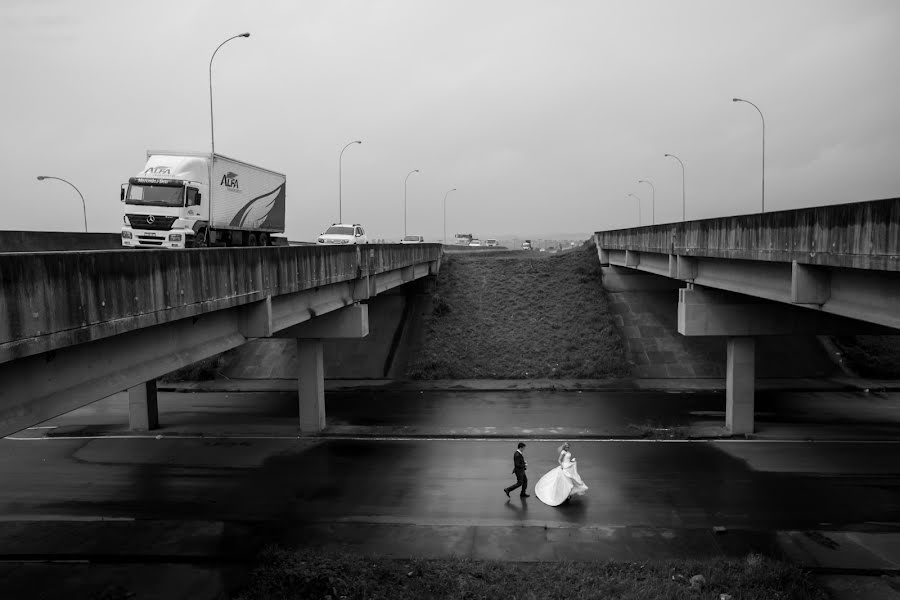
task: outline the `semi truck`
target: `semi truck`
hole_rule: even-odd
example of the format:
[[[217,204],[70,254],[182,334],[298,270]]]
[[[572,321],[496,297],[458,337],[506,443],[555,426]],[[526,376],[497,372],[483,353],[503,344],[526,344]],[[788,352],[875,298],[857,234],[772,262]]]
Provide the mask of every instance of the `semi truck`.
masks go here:
[[[125,209],[121,234],[123,246],[138,248],[184,248],[214,246],[264,246],[287,243],[284,238],[272,237],[284,233],[286,181],[285,175],[220,155],[208,153],[148,150],[144,169],[121,186],[120,197]]]

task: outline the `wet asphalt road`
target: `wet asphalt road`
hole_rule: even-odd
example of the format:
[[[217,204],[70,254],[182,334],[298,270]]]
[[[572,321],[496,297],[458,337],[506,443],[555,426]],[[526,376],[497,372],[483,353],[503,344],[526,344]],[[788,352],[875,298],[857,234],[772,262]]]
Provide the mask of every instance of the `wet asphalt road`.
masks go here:
[[[439,524],[543,522],[595,526],[722,527],[754,529],[784,529],[865,527],[874,523],[900,523],[900,443],[579,441],[572,444],[581,475],[591,489],[585,498],[554,509],[533,498],[508,502],[501,489],[513,482],[510,459],[516,443],[504,440],[347,440],[150,438],[146,439],[52,439],[0,442],[0,512],[5,520],[110,518],[290,522],[345,521]],[[554,465],[557,441],[529,441],[526,449],[530,484]]]
[[[127,399],[120,394],[0,441],[0,563],[0,583],[5,590],[65,599],[93,590],[102,595],[113,584],[147,598],[212,598],[241,584],[257,551],[270,543],[333,543],[336,535],[376,552],[391,552],[395,544],[440,552],[464,551],[477,541],[490,556],[511,557],[524,550],[523,560],[547,559],[557,552],[543,542],[583,528],[633,531],[626,545],[651,538],[650,551],[669,538],[679,551],[691,551],[694,532],[718,527],[760,533],[769,539],[773,530],[895,530],[900,521],[900,441],[668,441],[577,439],[571,445],[582,477],[590,488],[586,496],[551,508],[535,498],[506,497],[501,489],[512,483],[512,454],[523,431],[576,430],[604,433],[619,431],[633,422],[674,426],[702,418],[723,419],[724,400],[721,394],[672,394],[645,392],[515,392],[339,392],[326,395],[329,423],[378,430],[401,426],[439,433],[461,428],[491,434],[457,439],[436,436],[346,437],[315,438],[296,435],[296,396],[289,393],[162,393],[160,399],[162,429],[138,438],[126,433]],[[850,434],[875,421],[897,432],[896,394],[774,392],[759,395],[759,414],[770,420],[838,424]],[[526,450],[530,488],[554,464],[559,441],[529,435]],[[574,551],[600,552],[620,546],[588,532]],[[484,526],[482,534],[438,536],[439,531]],[[76,563],[44,563],[48,559],[75,559]]]
[[[515,522],[525,520],[601,526],[712,527],[771,529],[862,526],[872,522],[900,522],[900,444],[725,442],[712,443],[583,441],[573,444],[581,475],[590,488],[587,496],[560,508],[547,507],[535,498],[507,501],[501,489],[515,480],[510,473],[514,444],[506,441],[396,440],[208,440],[168,438],[164,439],[58,440],[28,443],[5,440],[0,444],[4,485],[0,491],[0,509],[5,519],[44,517],[278,521],[343,520],[431,524]],[[556,442],[531,442],[526,449],[531,483],[554,464]]]

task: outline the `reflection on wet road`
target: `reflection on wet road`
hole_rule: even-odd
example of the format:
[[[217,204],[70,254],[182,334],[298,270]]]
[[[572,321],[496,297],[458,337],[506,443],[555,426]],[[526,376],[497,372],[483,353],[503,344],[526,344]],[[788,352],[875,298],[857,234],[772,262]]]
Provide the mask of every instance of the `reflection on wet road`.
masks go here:
[[[164,439],[124,439],[0,441],[0,512],[9,520],[54,516],[153,519],[293,522],[344,521],[431,524],[536,524],[584,526],[724,527],[758,529],[800,529],[819,526],[854,527],[870,522],[900,522],[900,443],[867,443],[683,442],[574,441],[571,447],[589,491],[585,497],[554,508],[543,505],[537,498],[507,500],[501,489],[513,482],[511,459],[516,444],[510,440],[394,440]],[[557,442],[529,440],[526,451],[530,485],[555,464]]]

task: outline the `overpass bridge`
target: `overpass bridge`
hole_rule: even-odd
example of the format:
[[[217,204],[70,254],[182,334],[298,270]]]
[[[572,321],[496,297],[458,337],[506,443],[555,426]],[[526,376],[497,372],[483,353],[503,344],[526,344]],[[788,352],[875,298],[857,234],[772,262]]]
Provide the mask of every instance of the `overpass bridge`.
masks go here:
[[[597,232],[593,236],[603,270],[604,286],[610,289],[650,289],[681,285],[677,308],[678,332],[686,336],[727,336],[726,425],[734,433],[750,433],[754,428],[755,336],[769,335],[818,334],[845,335],[872,333],[900,334],[900,198],[889,199]]]
[[[367,301],[395,287],[438,274],[442,253],[440,244],[398,245],[334,247],[294,246],[176,250],[110,250],[59,252],[25,252],[0,254],[0,437],[124,390],[129,392],[131,428],[150,429],[157,427],[156,378],[259,337],[284,337],[297,339],[298,359],[299,423],[302,431],[320,431],[325,425],[322,339],[365,337],[369,330]]]

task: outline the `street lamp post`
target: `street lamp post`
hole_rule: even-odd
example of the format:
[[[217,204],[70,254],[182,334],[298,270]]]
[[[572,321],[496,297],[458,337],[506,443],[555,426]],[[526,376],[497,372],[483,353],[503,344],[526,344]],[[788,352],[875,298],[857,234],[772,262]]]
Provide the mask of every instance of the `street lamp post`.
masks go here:
[[[83,212],[85,232],[89,231],[88,230],[86,216],[86,206],[84,198],[82,194],[75,185],[68,181],[64,179],[58,177],[50,176],[37,176],[37,180],[42,181],[48,179],[53,179],[61,181],[71,186],[78,193],[81,199],[83,206]]]
[[[404,238],[407,234],[407,182],[410,175],[414,173],[418,173],[419,172],[418,168],[409,172],[406,177],[404,184]]]
[[[733,102],[744,102],[754,107],[759,114],[762,120],[762,208],[761,212],[765,212],[765,122],[764,117],[760,109],[751,101],[739,98],[733,98]]]
[[[213,60],[216,54],[221,47],[230,40],[241,37],[250,38],[250,32],[246,32],[230,37],[221,43],[212,54],[209,65],[209,78],[210,100],[210,111],[211,133],[211,153],[215,155],[214,136],[213,104],[212,79],[212,66]]]
[[[655,188],[651,182],[647,180],[638,180],[638,183],[646,183],[651,186],[652,194],[652,224],[655,225]]]
[[[338,223],[342,223],[342,213],[341,209],[342,195],[342,157],[345,150],[350,146],[354,144],[360,144],[363,142],[360,140],[357,140],[350,142],[344,146],[340,154],[339,161],[339,216]]]
[[[449,193],[456,190],[456,188],[446,191],[443,201],[443,244],[446,245],[446,200]]]
[[[637,200],[638,204],[638,206],[639,226],[642,226],[641,204],[641,202],[640,198],[632,193],[630,193],[627,195],[633,197]]]
[[[665,154],[664,157],[670,157],[674,158],[678,161],[681,166],[682,174],[682,189],[683,211],[683,221],[687,220],[686,219],[685,214],[685,180],[684,167],[683,163],[680,158],[672,154]]]

